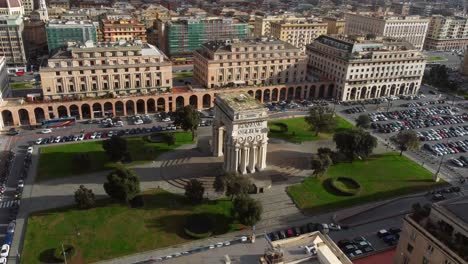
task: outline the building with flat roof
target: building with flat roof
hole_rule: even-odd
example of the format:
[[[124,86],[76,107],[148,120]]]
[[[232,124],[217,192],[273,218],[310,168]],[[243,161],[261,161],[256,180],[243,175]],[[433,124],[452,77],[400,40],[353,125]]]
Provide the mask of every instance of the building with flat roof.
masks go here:
[[[430,21],[424,47],[429,50],[441,50],[445,51],[456,50],[460,50],[464,49],[468,44],[468,16],[464,17],[460,17],[452,16],[452,17],[437,15],[433,15],[430,19]]]
[[[326,17],[321,20],[325,23],[327,23],[327,34],[329,35],[340,34],[344,34],[345,32],[345,22],[344,18],[328,17]]]
[[[295,237],[273,241],[269,241],[270,246],[265,250],[265,254],[260,259],[260,263],[264,264],[285,263],[299,263],[322,264],[353,264],[348,258],[328,236],[318,231],[315,232],[308,233]]]
[[[311,44],[307,46],[308,64],[313,74],[322,79],[335,81],[335,91],[327,96],[345,101],[363,100],[391,96],[413,94],[417,94],[420,87],[425,67],[425,58],[421,52],[408,42],[391,38],[376,37],[371,39],[361,36],[337,36],[321,36]]]
[[[371,34],[375,36],[380,36],[389,37],[406,40],[410,43],[417,49],[422,50],[426,36],[429,23],[429,19],[418,17],[420,16],[392,16],[370,15],[364,15],[352,13],[345,13],[345,34],[350,35],[362,35]]]
[[[218,40],[241,39],[248,37],[249,33],[249,25],[246,23],[240,23],[231,18],[208,17],[206,18],[176,18],[166,21],[158,20],[158,42],[162,50],[175,61],[191,61],[193,57],[192,52],[201,47],[203,43]]]
[[[105,42],[116,42],[122,40],[128,41],[135,40],[139,40],[146,44],[147,41],[145,24],[139,21],[135,20],[121,20],[103,20],[101,23],[101,28],[102,36],[100,41]]]
[[[6,63],[6,59],[3,55],[1,58],[0,56],[0,102],[3,101],[3,98],[8,97],[11,95],[11,92],[9,88],[9,81],[7,67]],[[3,124],[0,124],[0,129],[2,128],[1,125]]]
[[[99,26],[99,23],[88,20],[58,20],[54,19],[49,21],[46,26],[46,30],[47,40],[49,52],[55,51],[55,50],[67,47],[68,43],[84,43],[87,41],[98,42],[98,37],[97,30]]]
[[[305,81],[307,57],[301,50],[284,41],[276,40],[265,38],[252,39],[227,41],[214,41],[203,44],[202,47],[194,52],[194,77],[205,87],[210,88],[231,87],[245,85],[261,85],[291,83],[299,83]]]
[[[275,22],[283,20],[284,21],[292,20],[296,21],[301,20],[307,20],[304,18],[299,18],[290,14],[283,14],[281,15],[277,15],[259,16],[255,16],[254,27],[254,31],[253,33],[254,37],[265,37],[263,36],[270,37],[271,35],[271,22]]]
[[[399,264],[441,263],[442,264],[459,264],[468,263],[468,253],[467,249],[468,241],[468,195],[458,197],[433,204],[429,207],[423,207],[416,210],[411,214],[406,216],[403,221],[403,226],[398,245],[394,263]]]
[[[9,16],[5,15],[0,16],[0,23],[4,25],[0,29],[0,34],[3,38],[0,38],[0,56],[6,57],[6,62],[9,73],[14,73],[18,71],[26,71],[26,57],[23,39],[24,24],[22,16],[18,15]]]
[[[89,41],[84,44],[80,43],[70,47],[66,50],[60,50],[48,59],[47,66],[40,69],[40,73],[44,97],[53,99],[67,97],[77,98],[86,97],[93,97],[112,94],[117,95],[128,95],[156,93],[168,90],[172,87],[172,65],[164,54],[154,46],[137,41],[133,42],[103,43],[94,44]]]
[[[328,25],[327,23],[310,20],[303,21],[301,20],[294,21],[292,20],[283,20],[271,22],[271,36],[281,40],[289,43],[296,47],[297,47],[304,51],[307,44],[309,44],[320,35],[327,35],[327,29]]]

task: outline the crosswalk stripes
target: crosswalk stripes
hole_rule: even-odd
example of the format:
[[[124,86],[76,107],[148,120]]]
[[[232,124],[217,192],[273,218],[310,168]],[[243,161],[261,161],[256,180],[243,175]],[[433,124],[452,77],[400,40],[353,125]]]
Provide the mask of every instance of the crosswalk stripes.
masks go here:
[[[8,201],[4,201],[0,202],[0,208],[8,208],[12,206],[15,202],[14,200],[10,200]]]

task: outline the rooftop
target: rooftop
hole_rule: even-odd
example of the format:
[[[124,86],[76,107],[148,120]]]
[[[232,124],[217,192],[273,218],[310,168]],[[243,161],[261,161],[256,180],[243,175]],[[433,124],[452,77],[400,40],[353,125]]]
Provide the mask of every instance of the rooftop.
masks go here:
[[[466,196],[459,197],[441,202],[436,205],[446,209],[447,210],[456,217],[467,224],[468,226],[468,195],[464,195]]]
[[[21,7],[21,1],[19,0],[0,0],[0,8],[10,8]]]
[[[316,41],[324,44],[330,46],[350,52],[348,53],[367,51],[365,52],[374,51],[389,51],[396,50],[400,51],[409,50],[413,50],[415,49],[413,45],[406,41],[387,37],[383,38],[379,37],[368,39],[363,36],[334,35],[330,36],[326,35],[322,35],[317,38]]]
[[[90,20],[69,20],[51,19],[53,20],[49,20],[47,26],[50,27],[64,27],[71,26],[69,27],[76,26],[98,26],[98,22],[94,22]]]
[[[293,50],[299,50],[298,48],[286,42],[277,39],[271,38],[256,38],[252,39],[248,39],[227,41],[211,41],[203,44],[203,46],[215,52],[220,52],[224,51],[228,52],[232,52],[232,47],[246,47],[250,46],[273,45],[282,45],[283,48],[277,47],[277,51],[290,49]]]
[[[226,103],[226,105],[236,112],[263,109],[265,108],[262,104],[253,97],[246,93],[225,93],[221,94],[216,94],[217,98],[218,98]]]

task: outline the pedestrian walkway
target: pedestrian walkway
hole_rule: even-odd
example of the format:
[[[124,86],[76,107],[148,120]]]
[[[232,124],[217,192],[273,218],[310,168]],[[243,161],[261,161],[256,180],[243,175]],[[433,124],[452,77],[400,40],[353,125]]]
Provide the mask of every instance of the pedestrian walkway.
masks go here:
[[[8,201],[4,201],[0,202],[0,208],[9,208],[13,206],[14,203],[15,205],[16,201],[14,200],[10,200]]]

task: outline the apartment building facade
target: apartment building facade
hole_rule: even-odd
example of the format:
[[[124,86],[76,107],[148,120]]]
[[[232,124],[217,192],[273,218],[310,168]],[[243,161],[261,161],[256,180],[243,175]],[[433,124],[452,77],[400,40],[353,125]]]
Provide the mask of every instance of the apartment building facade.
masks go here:
[[[468,263],[468,255],[465,248],[468,244],[468,197],[466,196],[459,197],[433,204],[430,210],[422,208],[410,215],[404,217],[402,230],[395,255],[395,264],[417,264],[424,263],[457,264]]]
[[[294,83],[300,83],[305,81],[307,62],[307,58],[303,51],[286,42],[264,38],[262,39],[251,39],[240,41],[215,41],[206,43],[199,49],[194,52],[194,77],[201,84],[208,88],[217,88],[239,86],[244,85],[268,85]]]
[[[9,73],[14,73],[20,71],[26,71],[26,57],[23,39],[24,24],[22,16],[18,15],[4,15],[0,17],[0,24],[3,24],[0,28],[0,35],[5,37],[0,38],[0,56],[4,56],[6,59],[7,68]]]
[[[9,88],[9,81],[7,67],[6,63],[6,59],[3,55],[1,58],[0,56],[0,102],[4,101],[3,100],[3,98],[10,96],[11,91]],[[1,130],[1,125],[0,128]]]
[[[377,36],[389,37],[406,40],[416,48],[422,50],[428,29],[429,19],[418,17],[420,16],[391,16],[369,15],[364,15],[352,13],[345,13],[345,33],[348,35],[362,35],[371,34]]]
[[[49,21],[46,26],[46,30],[47,40],[49,52],[55,51],[55,50],[67,47],[69,42],[82,43],[82,44],[88,41],[97,42],[98,40],[98,31],[99,23],[87,20],[58,20],[54,19]]]
[[[427,34],[424,47],[430,50],[439,50],[444,51],[465,49],[468,44],[468,17],[458,17],[452,16],[452,17],[437,15],[431,16]]]
[[[332,80],[335,84],[335,90],[328,96],[343,101],[352,101],[400,95],[417,94],[421,84],[425,66],[425,58],[422,53],[408,42],[389,38],[378,37],[373,39],[367,39],[363,36],[355,37],[337,36],[321,36],[311,44],[307,46],[308,64],[314,75],[323,80]]]
[[[345,33],[345,21],[343,18],[327,17],[326,17],[321,20],[325,23],[327,23],[327,34],[329,35],[340,34],[340,35]]]
[[[309,44],[319,36],[327,34],[327,30],[328,24],[323,22],[309,21],[311,20],[301,21],[287,21],[283,20],[281,21],[271,22],[271,35],[274,37],[287,42],[294,46],[299,48],[304,51],[307,44]]]
[[[121,40],[127,41],[138,40],[142,41],[143,43],[147,42],[146,32],[146,28],[145,24],[137,20],[131,20],[122,19],[118,20],[101,20],[101,31],[102,35],[99,41],[106,42],[117,42]]]
[[[165,55],[154,46],[139,42],[126,42],[122,41],[118,43],[101,43],[95,44],[88,42],[84,45],[77,45],[70,47],[66,50],[61,50],[49,59],[46,67],[40,68],[40,73],[44,97],[53,99],[67,97],[72,98],[93,97],[112,94],[117,95],[143,94],[156,93],[168,90],[172,87],[172,66]]]
[[[263,36],[270,37],[271,35],[271,22],[286,21],[290,20],[299,21],[304,21],[307,19],[303,18],[299,18],[288,14],[282,14],[284,15],[268,16],[256,16],[254,20],[254,29],[253,36],[256,37],[265,37]]]

